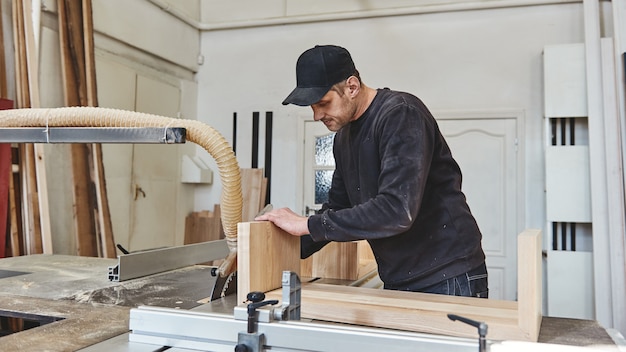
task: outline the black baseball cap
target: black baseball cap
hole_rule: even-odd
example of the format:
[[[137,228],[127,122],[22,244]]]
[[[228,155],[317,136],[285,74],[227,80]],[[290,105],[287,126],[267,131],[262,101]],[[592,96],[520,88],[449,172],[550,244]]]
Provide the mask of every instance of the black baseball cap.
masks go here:
[[[297,86],[282,103],[284,105],[293,104],[301,106],[309,106],[319,101],[330,89],[335,84],[353,75],[356,71],[354,63],[349,52],[344,48],[333,45],[317,45],[301,54],[297,61],[296,70]]]

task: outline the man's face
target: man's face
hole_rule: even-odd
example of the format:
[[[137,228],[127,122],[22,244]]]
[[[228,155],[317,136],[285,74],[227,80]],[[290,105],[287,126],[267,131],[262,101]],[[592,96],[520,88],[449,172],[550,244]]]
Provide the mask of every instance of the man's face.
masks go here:
[[[323,96],[320,101],[312,105],[313,115],[314,120],[323,122],[330,131],[336,132],[353,120],[356,112],[356,103],[350,96],[348,87],[344,86],[342,89],[343,94],[340,94],[336,89],[332,89]]]

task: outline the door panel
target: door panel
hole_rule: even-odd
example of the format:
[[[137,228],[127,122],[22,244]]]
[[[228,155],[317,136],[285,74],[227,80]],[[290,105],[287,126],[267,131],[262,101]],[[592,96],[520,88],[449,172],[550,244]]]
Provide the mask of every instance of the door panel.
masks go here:
[[[463,176],[462,189],[466,196],[469,206],[477,221],[483,235],[483,248],[486,254],[489,276],[490,298],[512,300],[516,300],[517,260],[517,228],[516,224],[517,204],[517,186],[516,119],[475,119],[438,120],[439,126],[461,168]]]

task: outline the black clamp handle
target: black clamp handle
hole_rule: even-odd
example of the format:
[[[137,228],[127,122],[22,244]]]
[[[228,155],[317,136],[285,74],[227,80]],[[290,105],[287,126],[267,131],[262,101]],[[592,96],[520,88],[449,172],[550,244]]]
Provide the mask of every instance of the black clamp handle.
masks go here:
[[[476,327],[478,329],[479,339],[479,352],[487,352],[486,345],[486,338],[488,327],[486,323],[482,322],[475,321],[471,319],[456,315],[452,314],[448,314],[447,316],[450,320],[455,321],[460,321],[472,326]]]
[[[250,333],[255,333],[256,319],[256,310],[261,307],[267,305],[274,305],[280,302],[277,300],[272,300],[264,301],[265,297],[264,293],[255,291],[248,293],[247,298],[250,302],[247,306],[248,319],[247,332]]]

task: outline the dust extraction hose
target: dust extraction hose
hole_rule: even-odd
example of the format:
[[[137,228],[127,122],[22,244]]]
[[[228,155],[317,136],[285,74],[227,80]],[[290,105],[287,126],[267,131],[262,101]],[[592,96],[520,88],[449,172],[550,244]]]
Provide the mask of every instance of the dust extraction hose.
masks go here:
[[[0,111],[0,127],[163,127],[181,127],[186,129],[186,139],[203,147],[216,161],[223,187],[221,198],[221,219],[230,254],[217,270],[221,276],[226,276],[236,270],[237,243],[237,224],[242,221],[242,210],[243,204],[240,169],[232,149],[228,143],[218,131],[199,121],[183,119],[176,119],[157,115],[114,109],[95,107],[65,107],[45,109],[17,109]]]

